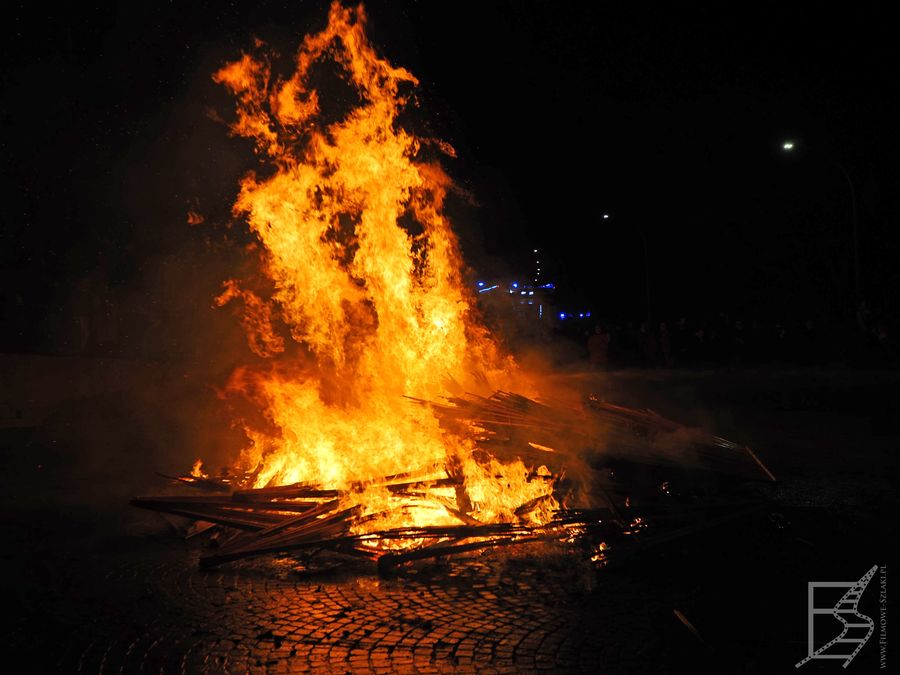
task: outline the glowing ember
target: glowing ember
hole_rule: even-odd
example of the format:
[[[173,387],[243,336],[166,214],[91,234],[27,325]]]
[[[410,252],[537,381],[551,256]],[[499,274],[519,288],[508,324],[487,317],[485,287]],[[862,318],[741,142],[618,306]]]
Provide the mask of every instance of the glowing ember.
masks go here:
[[[264,413],[267,426],[244,424],[250,442],[241,459],[255,487],[304,483],[351,492],[349,506],[360,505],[371,517],[354,526],[357,533],[393,527],[468,522],[548,522],[556,506],[547,470],[531,471],[520,461],[504,464],[493,458],[474,459],[472,440],[442,430],[431,408],[411,405],[404,396],[435,400],[455,390],[486,391],[495,382],[523,384],[512,360],[503,354],[474,311],[474,298],[462,280],[463,259],[443,206],[452,182],[430,154],[453,152],[445,143],[418,138],[400,124],[399,116],[418,82],[412,74],[380,58],[366,39],[364,10],[331,5],[327,28],[305,38],[295,58],[295,72],[285,79],[274,74],[267,56],[246,54],[213,75],[238,99],[233,133],[253,139],[264,168],[243,178],[234,211],[246,220],[259,242],[258,253],[265,284],[229,279],[216,303],[238,302],[250,347],[267,365],[243,368],[232,377],[231,389],[250,396]],[[378,483],[379,478],[409,473],[417,480],[461,477],[462,487],[424,485],[415,496],[398,496]],[[340,88],[325,75],[339,73]],[[525,514],[515,515],[523,504],[532,504]]]

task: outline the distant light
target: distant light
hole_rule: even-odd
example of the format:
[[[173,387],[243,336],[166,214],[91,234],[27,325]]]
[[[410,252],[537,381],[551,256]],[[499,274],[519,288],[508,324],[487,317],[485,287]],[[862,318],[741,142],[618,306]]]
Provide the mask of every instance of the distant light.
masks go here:
[[[561,320],[566,318],[566,314],[561,312],[559,315],[559,317]]]
[[[518,288],[518,284],[517,282],[513,282],[512,284],[512,288],[516,289]]]
[[[602,213],[602,218],[605,219],[609,219],[609,214],[605,213],[603,215]]]
[[[534,251],[534,253],[538,253],[538,249],[534,249],[533,253]]]
[[[526,295],[526,291],[522,290],[524,291],[520,291],[520,295]]]
[[[534,291],[528,291],[528,295],[531,296],[535,295],[534,294]]]
[[[481,293],[484,293],[495,289],[499,287],[500,286],[496,284],[489,287],[481,289],[477,292]]]
[[[590,317],[591,315],[591,313],[589,312],[587,312],[585,313],[586,317]]]
[[[579,313],[579,317],[582,318],[584,318],[584,313]]]
[[[785,141],[782,146],[783,150],[788,151],[789,151],[793,150],[795,146],[794,142],[790,141]]]
[[[484,287],[486,282],[480,281],[478,282],[477,283],[478,287]]]
[[[542,304],[540,304],[539,307],[539,319],[542,319]]]

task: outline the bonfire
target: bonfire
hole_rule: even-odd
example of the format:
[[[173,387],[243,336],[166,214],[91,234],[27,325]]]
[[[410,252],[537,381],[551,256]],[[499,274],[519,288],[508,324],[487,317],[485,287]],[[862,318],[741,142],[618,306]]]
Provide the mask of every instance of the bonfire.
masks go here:
[[[456,189],[439,161],[455,152],[446,142],[417,135],[404,124],[404,111],[415,104],[416,77],[379,56],[366,37],[364,8],[349,9],[334,3],[323,31],[305,37],[287,74],[277,74],[262,43],[213,75],[237,100],[232,134],[253,140],[259,165],[242,179],[233,211],[255,235],[247,254],[255,258],[257,275],[225,280],[216,304],[235,309],[256,359],[233,373],[228,389],[249,399],[260,415],[240,422],[247,436],[246,447],[228,475],[209,477],[199,461],[192,472],[172,480],[196,492],[134,499],[133,504],[190,519],[218,545],[200,560],[206,567],[264,554],[319,550],[376,560],[383,571],[410,560],[533,541],[581,541],[596,560],[605,560],[617,537],[639,534],[655,507],[649,500],[639,515],[604,466],[613,458],[662,466],[698,465],[740,477],[772,477],[749,449],[678,425],[651,412],[620,407],[594,398],[577,405],[548,400],[539,380],[522,371],[480,319],[456,235],[445,212],[445,201]]]

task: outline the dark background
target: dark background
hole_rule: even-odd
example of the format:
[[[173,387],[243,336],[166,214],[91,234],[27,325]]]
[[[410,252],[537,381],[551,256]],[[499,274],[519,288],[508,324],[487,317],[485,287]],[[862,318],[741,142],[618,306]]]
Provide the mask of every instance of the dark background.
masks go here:
[[[750,4],[707,9],[659,8],[608,3],[488,2],[367,2],[370,39],[392,62],[409,68],[421,81],[417,122],[421,131],[448,139],[460,156],[446,167],[479,205],[457,204],[454,211],[469,261],[480,275],[530,274],[534,248],[542,249],[546,279],[559,282],[559,303],[592,308],[596,316],[630,320],[644,315],[641,231],[648,237],[655,316],[701,316],[720,311],[772,321],[814,319],[829,326],[854,324],[850,192],[840,167],[850,175],[858,197],[862,297],[889,326],[897,312],[897,153],[897,44],[885,8],[850,2],[836,9]],[[30,3],[4,8],[0,113],[3,199],[0,203],[0,289],[2,296],[0,351],[72,352],[103,341],[110,350],[142,354],[204,349],[196,334],[230,335],[234,321],[209,307],[222,279],[234,275],[241,227],[228,225],[238,176],[253,165],[246,148],[207,112],[228,113],[232,104],[209,75],[258,36],[289,55],[305,33],[324,27],[327,2],[233,3],[112,3],[56,9]],[[797,142],[797,152],[787,157],[779,148],[785,137]],[[187,226],[189,208],[204,214],[204,224]]]

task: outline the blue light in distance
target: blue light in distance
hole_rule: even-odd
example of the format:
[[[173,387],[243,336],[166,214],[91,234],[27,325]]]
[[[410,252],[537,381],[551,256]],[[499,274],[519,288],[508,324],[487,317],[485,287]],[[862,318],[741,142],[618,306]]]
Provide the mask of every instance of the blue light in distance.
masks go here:
[[[485,286],[485,282],[481,281],[478,281],[477,283],[478,287],[483,287]]]
[[[561,312],[559,315],[559,317],[562,321],[563,320],[566,318],[566,314]]]
[[[499,287],[500,286],[496,284],[489,287],[480,289],[478,292],[480,293],[484,293],[495,289]]]
[[[512,288],[516,289],[518,288],[518,284],[517,282],[513,282],[512,284]]]

